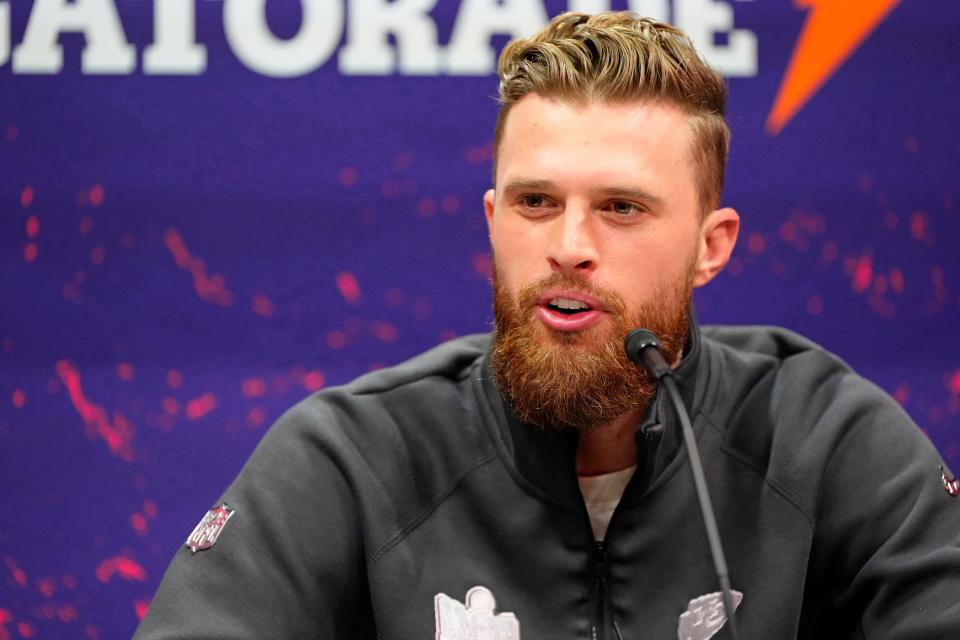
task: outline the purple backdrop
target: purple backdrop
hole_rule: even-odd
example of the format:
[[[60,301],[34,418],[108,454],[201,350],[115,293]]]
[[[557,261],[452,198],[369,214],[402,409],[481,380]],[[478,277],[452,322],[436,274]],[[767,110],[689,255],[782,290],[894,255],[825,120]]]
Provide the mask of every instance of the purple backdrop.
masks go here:
[[[406,358],[452,336],[489,329],[488,251],[480,198],[487,186],[496,88],[484,48],[502,46],[510,28],[526,29],[569,5],[531,0],[367,3],[324,0],[268,3],[265,19],[252,0],[202,1],[18,0],[0,3],[0,483],[0,638],[109,638],[129,636],[142,615],[171,555],[238,470],[272,420],[309,391]],[[783,324],[819,341],[897,397],[954,466],[959,461],[960,343],[957,330],[960,289],[957,116],[960,4],[923,0],[805,0],[649,0],[633,4],[686,24],[730,77],[730,119],[735,136],[724,202],[738,208],[744,221],[740,244],[728,271],[696,298],[702,322]],[[158,40],[165,44],[148,63],[144,47]],[[62,42],[62,66],[49,54]],[[401,24],[385,36],[375,25]]]

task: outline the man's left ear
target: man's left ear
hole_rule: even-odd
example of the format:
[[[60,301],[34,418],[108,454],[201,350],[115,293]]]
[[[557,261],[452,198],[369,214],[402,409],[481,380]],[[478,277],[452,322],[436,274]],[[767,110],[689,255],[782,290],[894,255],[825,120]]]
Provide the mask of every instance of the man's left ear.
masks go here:
[[[728,263],[736,243],[739,230],[739,216],[733,208],[721,208],[710,212],[702,222],[700,231],[698,261],[694,277],[694,287],[700,287],[711,281]]]

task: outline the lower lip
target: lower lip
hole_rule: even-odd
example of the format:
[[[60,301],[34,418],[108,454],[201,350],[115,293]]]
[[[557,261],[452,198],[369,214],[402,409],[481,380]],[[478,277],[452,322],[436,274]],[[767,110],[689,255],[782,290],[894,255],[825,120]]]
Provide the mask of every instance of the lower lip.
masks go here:
[[[601,320],[603,313],[597,310],[591,310],[583,311],[573,314],[565,314],[554,310],[546,306],[537,306],[537,315],[542,322],[548,327],[554,330],[567,332],[583,330],[595,325]]]

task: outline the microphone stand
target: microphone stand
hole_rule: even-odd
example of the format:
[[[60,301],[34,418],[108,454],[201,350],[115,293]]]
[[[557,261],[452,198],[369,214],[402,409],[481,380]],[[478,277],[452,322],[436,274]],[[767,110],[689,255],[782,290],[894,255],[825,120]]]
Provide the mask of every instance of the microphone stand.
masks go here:
[[[728,569],[722,546],[697,444],[688,414],[675,380],[673,371],[666,362],[660,350],[660,342],[654,333],[644,329],[635,329],[626,336],[624,343],[626,352],[630,360],[645,368],[668,392],[674,411],[681,423],[683,437],[712,557],[721,591],[730,636],[735,640],[741,640],[735,613],[735,609]]]

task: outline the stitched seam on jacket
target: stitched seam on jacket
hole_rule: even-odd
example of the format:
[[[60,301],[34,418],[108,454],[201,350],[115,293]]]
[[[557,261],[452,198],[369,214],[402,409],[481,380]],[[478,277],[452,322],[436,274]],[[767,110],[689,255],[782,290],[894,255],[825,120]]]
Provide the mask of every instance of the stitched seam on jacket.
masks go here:
[[[454,479],[448,487],[435,498],[418,514],[411,521],[379,548],[369,561],[368,566],[372,568],[391,548],[395,546],[427,519],[459,486],[464,479],[476,470],[498,458],[495,452],[489,456],[478,461]]]
[[[789,489],[774,479],[767,476],[763,469],[751,458],[743,454],[739,451],[729,446],[726,441],[722,441],[720,449],[729,456],[737,460],[755,472],[769,486],[783,498],[797,509],[807,520],[813,530],[815,526],[815,519],[803,506],[799,498],[792,493]],[[711,417],[704,414],[706,421],[723,436],[724,432]]]

